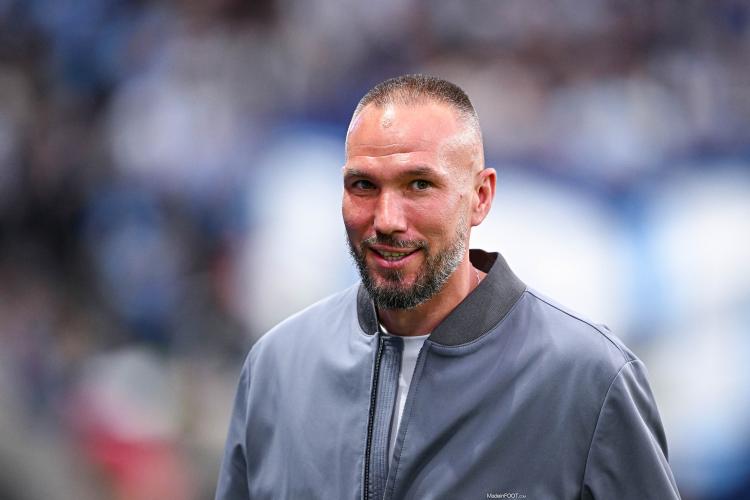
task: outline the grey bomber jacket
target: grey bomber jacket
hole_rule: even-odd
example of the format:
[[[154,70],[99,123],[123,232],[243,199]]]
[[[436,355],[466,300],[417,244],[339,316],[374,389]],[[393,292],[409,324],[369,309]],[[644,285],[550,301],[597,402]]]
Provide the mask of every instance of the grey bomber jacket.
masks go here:
[[[471,263],[489,274],[431,334],[420,351],[385,482],[385,499],[491,499],[672,499],[680,497],[668,463],[666,438],[642,362],[605,328],[590,323],[523,285],[500,255],[471,250]],[[278,325],[254,344],[242,368],[216,494],[218,500],[263,499],[357,499],[371,497],[366,464],[377,397],[371,397],[382,338],[372,300],[359,284],[307,308]]]

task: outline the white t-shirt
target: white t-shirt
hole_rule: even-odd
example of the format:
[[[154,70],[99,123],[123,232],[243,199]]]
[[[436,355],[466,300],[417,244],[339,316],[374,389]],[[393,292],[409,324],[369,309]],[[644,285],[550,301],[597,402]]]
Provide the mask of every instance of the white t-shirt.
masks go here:
[[[389,462],[393,454],[396,440],[406,399],[414,372],[418,355],[425,341],[429,336],[429,334],[417,336],[402,336],[403,346],[396,401],[392,418],[389,448]],[[388,333],[385,328],[381,324],[381,329],[384,333]]]

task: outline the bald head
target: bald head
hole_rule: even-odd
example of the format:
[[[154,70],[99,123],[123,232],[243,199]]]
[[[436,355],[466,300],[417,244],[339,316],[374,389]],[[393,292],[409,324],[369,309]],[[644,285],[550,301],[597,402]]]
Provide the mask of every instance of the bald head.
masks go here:
[[[404,75],[381,82],[365,94],[356,107],[347,134],[347,156],[349,152],[349,136],[361,113],[366,109],[375,108],[381,111],[380,126],[385,129],[393,125],[393,115],[387,111],[396,107],[415,107],[438,104],[449,108],[455,115],[460,125],[459,130],[446,142],[441,152],[441,159],[454,164],[454,160],[461,159],[461,163],[468,167],[467,171],[476,171],[484,168],[484,156],[481,130],[477,114],[469,98],[461,88],[451,82],[431,76],[421,75]]]

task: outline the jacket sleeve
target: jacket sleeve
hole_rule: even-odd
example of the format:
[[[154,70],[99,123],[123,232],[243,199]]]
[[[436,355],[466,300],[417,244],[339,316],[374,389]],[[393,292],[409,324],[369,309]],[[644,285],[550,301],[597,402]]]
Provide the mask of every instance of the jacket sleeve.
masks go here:
[[[247,429],[247,412],[250,371],[249,366],[249,355],[241,373],[230,421],[228,433],[215,496],[215,500],[249,500],[247,477],[246,433]]]
[[[639,360],[633,360],[623,366],[613,381],[603,402],[590,446],[582,486],[582,499],[680,499],[679,493],[667,459],[668,453],[665,435],[654,399],[646,377],[645,367]]]

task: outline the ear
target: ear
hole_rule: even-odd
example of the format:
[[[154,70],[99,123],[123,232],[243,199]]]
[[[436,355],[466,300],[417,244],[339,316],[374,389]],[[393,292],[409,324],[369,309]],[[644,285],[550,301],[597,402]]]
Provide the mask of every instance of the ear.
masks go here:
[[[496,171],[492,168],[485,168],[476,174],[474,188],[474,204],[471,216],[471,226],[478,226],[485,218],[491,209],[496,187]]]

